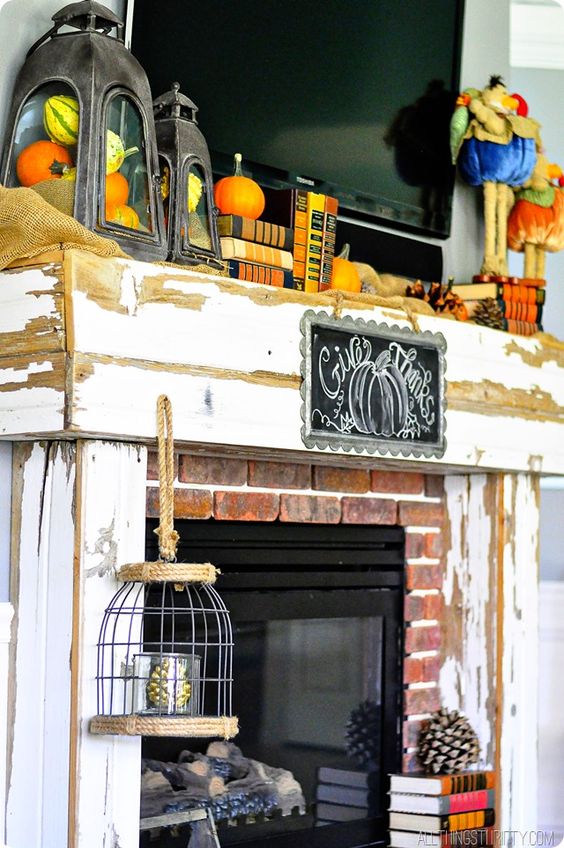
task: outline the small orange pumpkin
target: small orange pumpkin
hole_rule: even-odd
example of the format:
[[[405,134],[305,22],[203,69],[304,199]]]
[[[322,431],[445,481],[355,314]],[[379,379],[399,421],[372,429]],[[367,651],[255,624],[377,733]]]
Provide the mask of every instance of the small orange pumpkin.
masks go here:
[[[130,229],[138,229],[140,223],[138,214],[133,208],[124,204],[106,208],[106,218],[108,222],[119,224]]]
[[[259,185],[253,180],[243,175],[241,167],[242,157],[240,153],[236,153],[234,157],[234,172],[233,176],[223,178],[217,182],[214,188],[214,201],[222,214],[231,214],[249,218],[254,220],[259,218],[265,207],[265,196]]]
[[[44,180],[61,177],[65,166],[72,166],[72,161],[69,151],[63,146],[47,140],[41,140],[32,143],[23,149],[16,160],[16,174],[21,186],[28,187]]]
[[[124,175],[116,171],[116,172],[106,175],[105,195],[106,207],[111,209],[128,203],[129,185],[127,180]]]
[[[361,280],[357,270],[353,262],[349,261],[350,246],[346,243],[338,257],[334,257],[332,277],[330,285],[330,289],[342,290],[357,293],[361,291]]]

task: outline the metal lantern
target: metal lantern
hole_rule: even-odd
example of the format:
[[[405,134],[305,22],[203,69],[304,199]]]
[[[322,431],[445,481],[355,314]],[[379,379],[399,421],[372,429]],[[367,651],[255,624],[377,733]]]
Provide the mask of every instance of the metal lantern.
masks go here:
[[[97,676],[98,698],[98,715],[90,721],[90,731],[99,734],[211,737],[218,736],[229,738],[237,734],[238,722],[232,715],[232,631],[229,613],[213,585],[218,571],[211,565],[158,562],[123,566],[117,577],[123,584],[106,609],[99,635]]]
[[[123,45],[123,22],[100,3],[85,0],[66,6],[53,16],[54,25],[31,49],[17,79],[7,127],[0,177],[0,182],[7,187],[30,186],[60,210],[72,215],[89,229],[116,240],[127,253],[144,260],[166,259],[167,248],[161,197],[151,93],[146,75],[139,63]],[[115,28],[117,37],[109,36]]]
[[[155,100],[153,104],[160,166],[163,177],[162,187],[169,246],[169,260],[183,264],[196,264],[205,263],[218,269],[222,268],[221,252],[216,220],[217,213],[213,197],[213,181],[210,157],[206,142],[197,124],[196,115],[198,109],[190,99],[181,93],[179,83],[174,83],[171,90]]]

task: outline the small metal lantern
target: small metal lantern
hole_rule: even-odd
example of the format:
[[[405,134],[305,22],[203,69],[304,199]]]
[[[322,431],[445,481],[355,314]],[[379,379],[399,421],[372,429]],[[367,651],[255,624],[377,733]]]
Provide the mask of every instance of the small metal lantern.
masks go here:
[[[219,269],[223,268],[216,218],[217,213],[213,197],[213,181],[210,157],[207,145],[196,121],[197,106],[180,91],[179,83],[173,83],[172,89],[153,102],[160,167],[163,177],[162,187],[169,246],[169,259],[176,263],[193,265],[203,263]]]
[[[100,3],[85,0],[64,7],[53,16],[54,26],[33,45],[17,79],[7,126],[0,177],[0,182],[8,187],[29,186],[62,211],[72,215],[90,230],[115,239],[125,251],[137,258],[155,261],[165,259],[167,252],[151,94],[146,74],[138,62],[123,45],[123,22]],[[115,27],[117,38],[108,35]]]
[[[219,736],[229,738],[237,734],[238,722],[232,715],[232,661],[233,639],[229,614],[220,596],[213,586],[217,572],[213,565],[157,562],[123,566],[117,577],[123,583],[105,611],[98,643],[98,715],[91,720],[90,732],[100,734],[208,737]]]

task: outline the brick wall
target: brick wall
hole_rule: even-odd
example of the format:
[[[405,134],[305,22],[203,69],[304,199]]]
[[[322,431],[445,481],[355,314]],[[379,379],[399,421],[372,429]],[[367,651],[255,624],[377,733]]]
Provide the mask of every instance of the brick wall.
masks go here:
[[[440,626],[444,608],[442,599],[444,494],[442,477],[414,472],[393,472],[254,460],[226,459],[186,454],[176,455],[175,481],[175,518],[253,521],[310,522],[327,524],[402,525],[406,532],[406,562],[404,696],[404,771],[413,771],[418,768],[413,752],[421,722],[432,711],[439,708]],[[158,468],[155,454],[150,452],[148,469],[147,514],[152,517],[158,516]]]

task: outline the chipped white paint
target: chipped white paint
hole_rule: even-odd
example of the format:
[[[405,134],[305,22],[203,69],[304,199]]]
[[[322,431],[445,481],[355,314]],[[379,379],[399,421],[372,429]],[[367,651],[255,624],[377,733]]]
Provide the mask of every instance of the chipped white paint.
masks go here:
[[[487,477],[479,475],[467,476],[455,475],[444,478],[451,544],[446,556],[443,587],[445,607],[445,626],[442,633],[449,634],[449,629],[459,634],[459,639],[447,638],[443,650],[443,663],[440,676],[440,685],[443,703],[450,709],[459,709],[467,715],[480,740],[482,766],[494,766],[494,715],[495,681],[491,673],[495,667],[495,641],[491,632],[496,600],[491,597],[492,576],[491,547],[495,537],[494,517],[486,512],[485,501]]]
[[[5,392],[0,392],[0,436],[13,438],[14,431],[21,433],[44,435],[64,432],[65,422],[64,415],[65,391],[52,388],[35,386],[32,390],[23,388],[19,391]]]
[[[506,534],[503,555],[503,640],[501,740],[501,813],[500,830],[530,830],[537,827],[537,781],[538,695],[537,691],[539,642],[538,635],[538,536],[539,502],[538,479],[530,475],[505,475],[504,482],[504,503]]]
[[[13,560],[16,653],[11,678],[16,684],[11,690],[10,718],[13,723],[8,761],[8,799],[6,819],[7,844],[11,846],[65,846],[67,841],[69,772],[70,658],[72,619],[72,567],[74,544],[73,504],[75,473],[73,444],[51,444],[18,445],[14,452],[14,507],[16,515]]]
[[[154,431],[154,397],[166,390],[175,408],[184,410],[176,427],[177,442],[238,449],[256,445],[266,455],[280,450],[305,453],[301,438],[300,358],[300,319],[307,308],[332,312],[333,302],[324,295],[305,295],[129,260],[106,260],[72,251],[65,257],[66,327],[70,358],[65,362],[67,416],[60,435],[100,435],[134,441],[152,438]],[[447,340],[447,376],[450,404],[447,414],[447,450],[443,459],[426,463],[452,470],[509,470],[564,474],[564,352],[534,339],[520,338],[470,325],[424,316],[419,318],[420,329],[441,332]],[[8,405],[0,396],[0,435],[18,437],[52,432],[52,424],[39,413],[33,427],[25,429],[21,420],[11,415],[35,388],[14,394]],[[409,326],[404,312],[348,303],[343,312],[355,317]],[[40,268],[24,272],[37,290],[45,278]],[[346,454],[312,450],[322,463]],[[139,386],[149,387],[149,401]],[[36,296],[22,292],[25,302]],[[373,462],[364,455],[359,462]],[[539,447],[530,455],[531,444]]]
[[[0,338],[2,333],[24,331],[27,324],[35,319],[47,316],[59,317],[62,321],[60,302],[56,297],[55,286],[59,282],[56,277],[44,274],[38,269],[29,269],[21,271],[2,274],[2,282],[0,286]]]
[[[54,371],[53,364],[50,360],[45,360],[41,362],[31,362],[24,368],[16,368],[4,367],[0,368],[0,385],[4,385],[10,383],[19,383],[23,384],[27,383],[30,375]]]
[[[146,450],[131,445],[96,442],[79,442],[81,476],[78,495],[80,506],[78,583],[80,626],[78,657],[78,744],[75,780],[78,789],[74,813],[75,835],[68,848],[91,848],[95,846],[138,848],[139,833],[140,761],[140,739],[133,737],[91,736],[88,731],[89,720],[97,713],[95,674],[97,657],[96,645],[104,611],[118,587],[113,573],[115,568],[131,561],[140,561],[144,558]]]
[[[13,614],[13,606],[7,602],[0,602],[0,846],[4,846],[5,838],[5,818],[6,784],[7,722],[7,698],[9,675],[9,656],[8,651],[11,638],[11,625]]]

